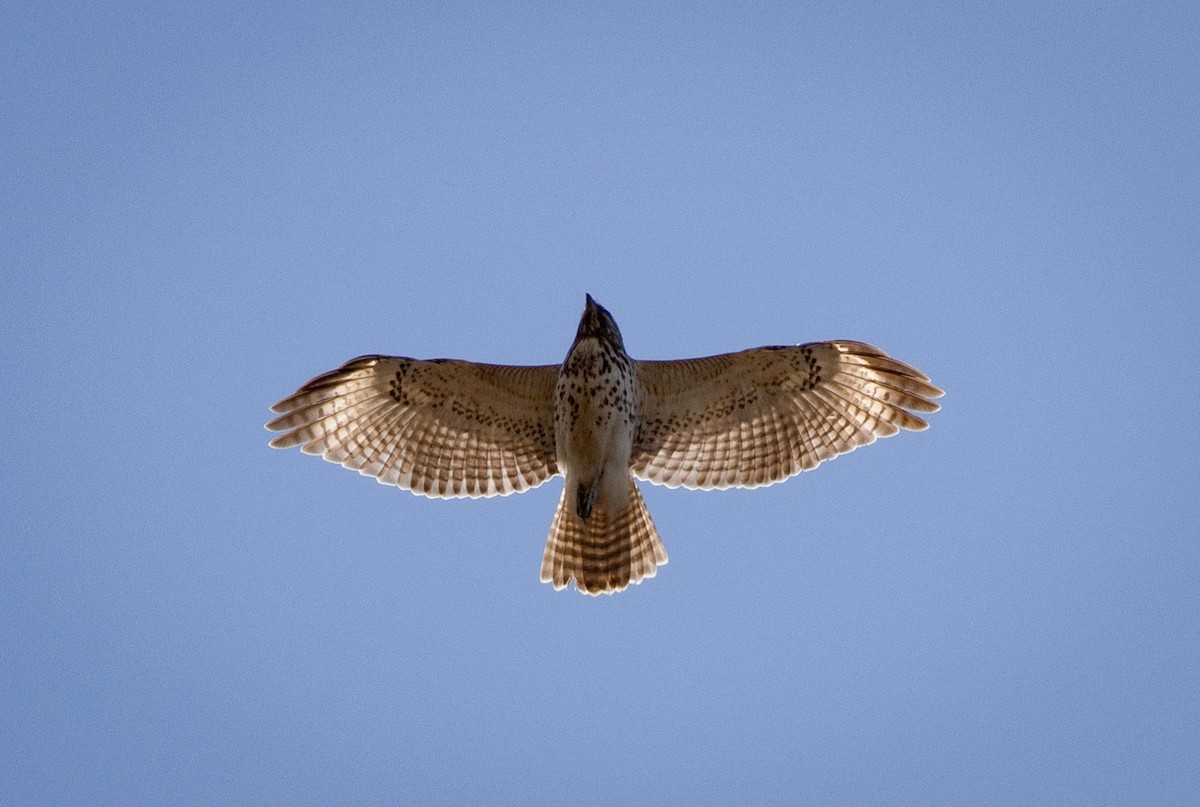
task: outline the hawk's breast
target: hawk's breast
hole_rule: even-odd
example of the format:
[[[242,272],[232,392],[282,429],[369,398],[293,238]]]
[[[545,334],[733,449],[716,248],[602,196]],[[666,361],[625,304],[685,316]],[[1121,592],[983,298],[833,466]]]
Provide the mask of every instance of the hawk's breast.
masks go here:
[[[604,468],[620,466],[627,473],[638,413],[634,363],[624,353],[605,340],[589,336],[576,344],[564,363],[556,385],[555,412],[555,436],[560,468],[581,478],[590,480],[600,476]]]

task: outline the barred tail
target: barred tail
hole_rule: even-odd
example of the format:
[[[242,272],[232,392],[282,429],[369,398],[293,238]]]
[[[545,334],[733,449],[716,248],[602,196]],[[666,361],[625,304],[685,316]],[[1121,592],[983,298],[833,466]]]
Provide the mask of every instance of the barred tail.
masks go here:
[[[586,521],[579,516],[569,500],[565,486],[548,538],[541,569],[541,581],[552,582],[556,590],[564,588],[573,579],[579,591],[590,595],[618,592],[656,574],[657,566],[667,564],[668,556],[634,481],[629,478],[629,498],[624,508],[614,515],[597,506]]]

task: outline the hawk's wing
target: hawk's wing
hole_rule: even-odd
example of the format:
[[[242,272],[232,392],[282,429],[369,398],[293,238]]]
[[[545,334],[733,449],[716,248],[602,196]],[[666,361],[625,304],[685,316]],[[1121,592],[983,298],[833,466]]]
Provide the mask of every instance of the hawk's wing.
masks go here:
[[[858,342],[838,341],[783,347],[766,347],[692,360],[637,362],[637,374],[642,396],[642,420],[634,441],[631,467],[638,478],[672,487],[711,489],[768,485],[817,466],[821,462],[904,429],[921,430],[928,424],[910,412],[930,413],[940,408],[932,399],[944,394],[923,373],[872,346]]]
[[[269,430],[285,432],[270,442],[274,448],[301,446],[301,450],[419,494],[440,498],[506,495],[536,486],[557,474],[552,404],[558,366],[523,367],[491,365],[452,360],[420,360],[372,355],[355,358],[336,370],[320,375],[271,408],[281,415],[266,425]]]

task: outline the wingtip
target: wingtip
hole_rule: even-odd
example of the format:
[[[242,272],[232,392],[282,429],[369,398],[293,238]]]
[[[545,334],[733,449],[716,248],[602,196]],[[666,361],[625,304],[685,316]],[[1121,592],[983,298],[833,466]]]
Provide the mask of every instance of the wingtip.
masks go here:
[[[274,449],[285,449],[290,448],[300,443],[294,437],[294,433],[290,432],[286,432],[278,435],[269,441],[268,446]]]

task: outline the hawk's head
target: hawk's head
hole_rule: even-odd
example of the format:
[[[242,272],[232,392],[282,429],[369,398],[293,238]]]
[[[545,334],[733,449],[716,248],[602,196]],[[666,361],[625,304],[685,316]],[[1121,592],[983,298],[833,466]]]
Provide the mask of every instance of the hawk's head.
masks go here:
[[[624,351],[623,340],[618,327],[610,313],[603,307],[594,301],[589,293],[586,297],[586,304],[581,318],[576,337],[576,342],[584,338],[593,336],[612,344]]]

